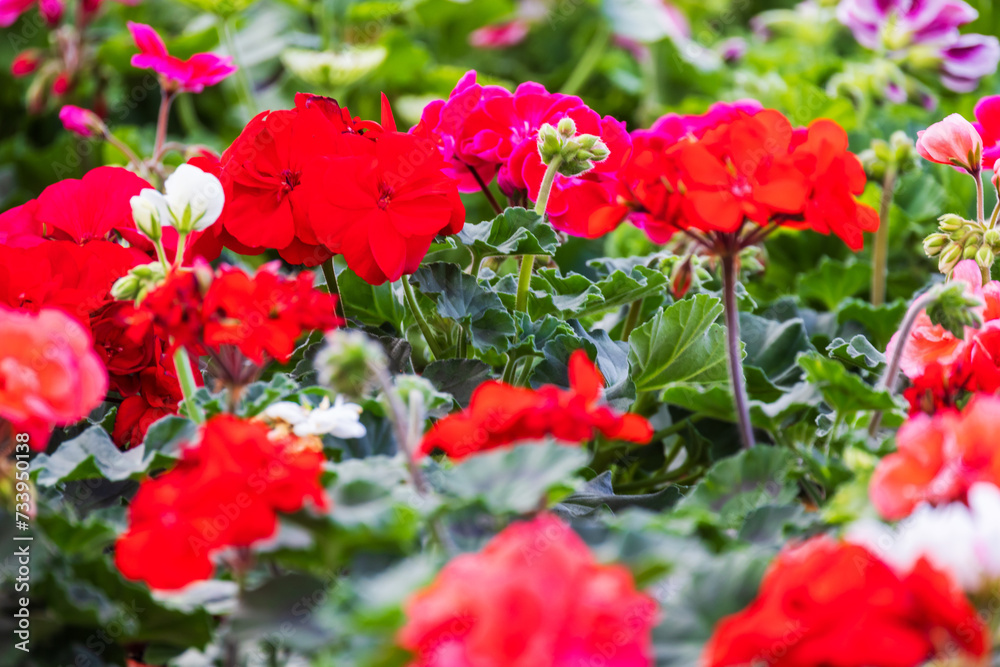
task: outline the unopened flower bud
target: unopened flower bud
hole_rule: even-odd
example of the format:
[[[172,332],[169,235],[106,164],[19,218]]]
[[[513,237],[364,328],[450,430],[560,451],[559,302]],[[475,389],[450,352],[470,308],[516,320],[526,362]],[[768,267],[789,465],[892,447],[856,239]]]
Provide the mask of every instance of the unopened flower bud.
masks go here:
[[[576,133],[576,125],[572,118],[567,116],[561,119],[558,124],[557,127],[559,134],[566,138],[572,138]]]
[[[104,135],[107,129],[104,123],[97,114],[90,110],[72,105],[64,105],[59,112],[59,117],[65,129],[84,137],[92,137],[96,135]]]
[[[968,221],[960,216],[953,214],[946,214],[939,217],[939,229],[943,232],[955,232],[964,228]]]
[[[1000,244],[1000,230],[994,229],[989,229],[984,235],[984,243],[992,248],[997,249]]]
[[[948,274],[952,269],[961,259],[963,250],[961,246],[953,243],[946,248],[941,254],[939,258],[939,271],[944,274]]]
[[[930,234],[924,241],[923,246],[924,252],[929,257],[938,256],[950,241],[948,235],[940,233]]]
[[[890,138],[890,145],[893,150],[893,156],[898,168],[900,172],[911,170],[917,163],[916,158],[915,143],[911,137],[902,131],[895,131]]]
[[[449,394],[438,391],[430,381],[420,376],[403,374],[396,376],[393,381],[396,392],[403,403],[408,406],[416,399],[426,414],[431,417],[439,417],[451,411],[453,403],[452,398]],[[379,397],[379,401],[388,412],[392,409],[388,399],[383,392]],[[415,398],[419,393],[419,399]]]
[[[16,55],[11,64],[11,74],[17,78],[23,77],[31,74],[37,70],[41,64],[43,59],[41,50],[35,49],[26,49]]]
[[[333,330],[326,335],[326,344],[317,354],[314,364],[321,383],[350,398],[361,398],[372,385],[373,377],[377,369],[386,367],[386,359],[382,347],[363,332],[352,330]]]
[[[986,246],[984,246],[979,248],[975,256],[976,263],[983,269],[990,269],[994,262],[995,256],[993,250]]]
[[[110,291],[112,297],[117,300],[134,300],[138,294],[140,282],[138,278],[131,274],[127,274],[115,281]]]
[[[160,284],[165,278],[164,266],[159,262],[152,262],[147,264],[139,265],[131,269],[128,274],[117,280],[112,287],[111,294],[116,300],[134,300],[138,302],[142,300],[148,292]]]
[[[964,259],[974,259],[977,255],[979,247],[975,245],[968,245],[963,248],[962,257]]]
[[[158,191],[150,189],[143,189],[140,194],[130,198],[132,217],[138,231],[154,242],[162,238],[162,223],[161,219],[164,215],[164,208],[161,204]]]

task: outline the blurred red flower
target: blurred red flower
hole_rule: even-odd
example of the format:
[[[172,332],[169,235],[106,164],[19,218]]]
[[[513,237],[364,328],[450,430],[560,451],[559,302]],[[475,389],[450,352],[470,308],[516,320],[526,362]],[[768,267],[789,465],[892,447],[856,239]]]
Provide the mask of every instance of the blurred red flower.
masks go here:
[[[493,538],[480,553],[462,554],[449,562],[430,586],[412,597],[405,606],[407,622],[398,635],[399,644],[415,653],[411,667],[495,667],[546,667],[599,664],[609,667],[643,667],[652,664],[651,630],[659,615],[655,601],[637,590],[631,573],[622,565],[602,565],[596,561],[584,542],[565,524],[553,516],[545,516],[512,525]]]
[[[989,637],[976,612],[956,584],[922,558],[909,573],[897,573],[865,548],[821,536],[782,551],[767,571],[756,599],[745,609],[719,622],[704,654],[707,667],[762,665],[774,667],[870,667],[918,667],[939,654],[953,655],[954,648],[971,657],[982,657],[989,649]]]
[[[970,486],[983,480],[1000,486],[1000,450],[996,446],[995,418],[1000,410],[1000,397],[982,394],[973,398],[962,412],[948,411],[932,416],[920,414],[910,418],[899,430],[896,437],[897,451],[883,458],[877,466],[870,482],[871,501],[884,518],[895,520],[908,516],[919,503],[926,502],[937,505],[954,501],[964,501]]]
[[[578,349],[571,357],[569,365],[570,389],[565,390],[553,385],[546,385],[536,390],[516,387],[495,381],[486,381],[473,392],[469,408],[462,412],[442,418],[424,435],[419,452],[425,456],[439,449],[455,460],[520,441],[537,440],[548,436],[570,443],[580,443],[601,434],[608,438],[644,444],[649,442],[654,431],[646,418],[630,413],[618,413],[600,402],[604,380],[596,366],[588,358],[586,352]]]
[[[255,542],[270,537],[277,528],[277,512],[295,512],[310,503],[320,508],[327,508],[327,499],[319,482],[324,456],[318,439],[283,438],[271,440],[267,426],[260,422],[245,421],[227,414],[211,418],[202,428],[198,442],[185,448],[178,466],[159,477],[142,483],[129,509],[129,528],[116,543],[115,558],[119,570],[129,579],[145,581],[152,589],[176,590],[196,581],[209,578],[214,570],[211,555],[224,547],[250,546]]]
[[[92,348],[92,341],[86,329],[63,311],[45,307],[35,314],[0,306],[0,417],[12,423],[15,429],[30,433],[30,444],[35,449],[44,450],[53,427],[72,424],[85,417],[102,402],[107,390],[108,378],[100,360]]]

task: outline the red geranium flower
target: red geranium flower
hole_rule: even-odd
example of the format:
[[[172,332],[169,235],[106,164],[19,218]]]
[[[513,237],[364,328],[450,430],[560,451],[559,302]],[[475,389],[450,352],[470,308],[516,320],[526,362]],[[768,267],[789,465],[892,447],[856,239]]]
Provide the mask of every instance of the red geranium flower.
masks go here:
[[[584,542],[558,518],[544,515],[531,521],[514,524],[492,539],[480,553],[462,554],[449,562],[430,586],[414,596],[406,604],[407,623],[399,633],[399,643],[416,654],[410,667],[494,667],[551,667],[598,664],[608,667],[644,667],[653,664],[651,634],[658,613],[655,601],[637,590],[631,573],[621,565],[602,565],[596,561]]]
[[[139,373],[153,363],[157,345],[154,339],[152,321],[148,313],[137,309],[132,302],[116,301],[108,304],[92,314],[90,318],[90,325],[94,338],[96,350],[108,371],[110,378],[110,388],[123,396],[130,396],[138,392],[140,383]]]
[[[131,58],[132,67],[155,70],[161,77],[161,85],[168,90],[201,93],[205,87],[215,85],[234,73],[237,69],[230,57],[222,57],[209,53],[197,53],[185,61],[169,54],[163,41],[151,26],[130,21],[127,25],[140,52]]]
[[[142,484],[129,509],[129,529],[117,541],[114,558],[123,575],[130,579],[141,580],[156,589],[177,589],[211,576],[214,568],[211,556],[221,548],[248,546],[273,534],[277,527],[277,512],[295,512],[310,503],[320,508],[327,507],[327,500],[319,483],[324,458],[319,440],[294,438],[270,439],[267,426],[260,422],[248,422],[229,415],[220,415],[209,420],[201,430],[199,442],[183,449],[181,460],[173,470]]]
[[[588,358],[586,352],[578,349],[571,357],[569,366],[570,390],[565,390],[553,385],[546,385],[536,390],[515,387],[496,381],[485,382],[474,391],[469,408],[461,413],[444,417],[427,432],[420,446],[420,453],[425,455],[440,449],[454,459],[460,459],[475,453],[501,447],[515,442],[536,440],[549,436],[565,442],[578,443],[592,439],[598,432],[608,438],[644,444],[652,438],[653,430],[648,421],[639,415],[618,413],[600,402],[604,380],[596,366]]]
[[[965,500],[969,488],[977,482],[984,481],[1000,486],[1000,450],[996,446],[996,416],[1000,410],[1000,398],[989,395],[978,395],[971,400],[963,412],[949,411],[932,416],[920,414],[910,418],[899,430],[896,437],[897,451],[880,460],[870,481],[870,495],[873,504],[885,518],[894,520],[907,517],[920,502],[939,504]]]
[[[458,233],[464,225],[465,212],[454,180],[445,174],[443,160],[435,147],[413,135],[390,131],[379,135],[375,141],[352,136],[353,141],[346,142],[344,154],[330,159],[326,168],[306,175],[306,181],[324,196],[314,202],[309,212],[312,226],[316,234],[328,248],[342,255],[351,269],[369,284],[380,284],[416,270],[436,235]],[[330,183],[337,183],[337,188],[321,187]]]
[[[252,277],[233,267],[221,267],[213,278],[210,267],[204,266],[194,271],[178,271],[171,274],[164,283],[149,293],[142,303],[142,309],[150,314],[158,335],[173,346],[186,346],[199,355],[205,347],[217,351],[220,345],[233,345],[258,365],[264,365],[264,352],[282,362],[286,362],[294,351],[296,341],[305,330],[327,330],[341,323],[334,311],[336,297],[314,289],[312,272],[303,272],[293,279],[281,276],[277,271],[277,262],[262,266]],[[208,284],[199,282],[200,274]]]
[[[938,655],[950,655],[954,649],[977,659],[989,650],[989,637],[976,612],[955,583],[921,558],[911,572],[898,574],[865,548],[821,536],[782,551],[764,576],[757,598],[745,610],[721,620],[705,650],[705,664],[709,667],[764,665],[771,667],[871,667],[918,667]]]
[[[12,423],[15,429],[29,432],[32,449],[44,450],[53,427],[72,424],[87,416],[104,399],[108,384],[107,374],[92,347],[92,341],[86,329],[68,315],[57,309],[43,308],[36,314],[10,309],[0,304],[0,417]]]

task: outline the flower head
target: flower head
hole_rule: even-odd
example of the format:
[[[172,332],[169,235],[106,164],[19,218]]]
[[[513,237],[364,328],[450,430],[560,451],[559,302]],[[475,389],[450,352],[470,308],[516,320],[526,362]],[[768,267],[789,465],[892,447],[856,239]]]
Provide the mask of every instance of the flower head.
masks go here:
[[[59,117],[65,128],[70,131],[85,137],[91,137],[97,134],[102,134],[106,129],[103,122],[93,111],[72,105],[64,105],[59,112]]]
[[[536,390],[520,388],[494,381],[483,382],[474,392],[468,410],[442,418],[428,431],[420,445],[420,452],[425,455],[440,449],[454,459],[460,459],[479,452],[501,447],[520,441],[533,441],[549,436],[568,443],[578,443],[591,439],[598,433],[608,438],[644,444],[651,439],[653,432],[649,422],[639,415],[618,413],[602,403],[603,377],[584,351],[573,352],[569,367],[570,389],[565,390],[553,385],[546,385]]]
[[[916,145],[917,152],[924,158],[935,163],[956,166],[972,173],[978,172],[982,166],[983,140],[974,125],[958,114],[952,114],[944,119],[917,133],[918,138]]]
[[[201,92],[205,87],[217,84],[235,72],[237,68],[229,57],[222,57],[209,53],[197,53],[185,61],[169,54],[162,39],[151,26],[128,21],[128,26],[139,52],[130,59],[133,66],[142,69],[152,69],[160,75],[162,84],[165,89],[181,92]]]
[[[11,309],[0,304],[0,417],[12,423],[15,429],[29,432],[31,448],[44,450],[53,427],[70,425],[85,417],[104,400],[108,385],[107,373],[93,349],[91,336],[82,325],[60,310],[45,307],[36,314]]]
[[[491,540],[481,552],[460,555],[447,564],[431,585],[411,598],[404,607],[408,621],[397,637],[401,645],[415,653],[411,667],[446,667],[450,665],[524,667],[558,667],[564,665],[599,664],[611,667],[646,667],[652,664],[651,630],[658,617],[656,602],[636,589],[632,574],[621,565],[601,565],[571,528],[552,516],[544,515],[531,521],[513,524]]]

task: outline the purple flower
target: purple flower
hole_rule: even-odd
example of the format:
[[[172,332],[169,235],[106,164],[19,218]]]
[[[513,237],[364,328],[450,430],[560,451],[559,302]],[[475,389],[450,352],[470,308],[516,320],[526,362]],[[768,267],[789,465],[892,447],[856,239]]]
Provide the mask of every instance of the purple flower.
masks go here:
[[[995,37],[976,34],[960,34],[959,27],[976,19],[979,13],[963,0],[842,0],[837,8],[838,20],[851,29],[857,41],[867,48],[885,52],[895,59],[905,60],[913,47],[920,47],[918,53],[913,53],[914,60],[926,64],[928,53],[938,60],[943,85],[954,92],[968,92],[974,90],[980,79],[994,72],[1000,60],[1000,41]]]

